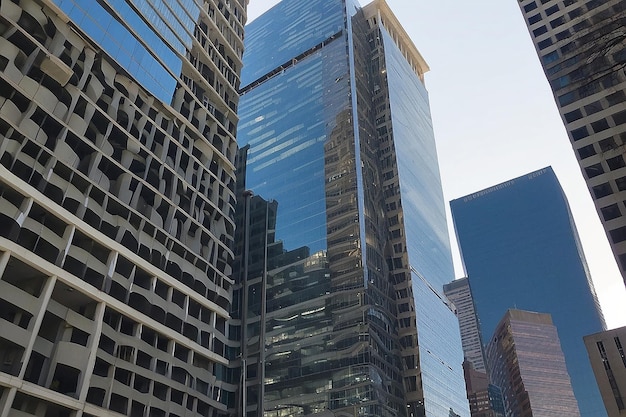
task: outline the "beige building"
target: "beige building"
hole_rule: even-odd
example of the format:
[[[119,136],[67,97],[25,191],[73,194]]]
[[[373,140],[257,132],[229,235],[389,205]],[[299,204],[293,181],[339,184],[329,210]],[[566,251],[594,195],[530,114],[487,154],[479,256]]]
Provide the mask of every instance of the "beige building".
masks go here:
[[[626,415],[626,327],[609,330],[584,337],[584,340],[595,376],[609,417],[622,417]]]
[[[165,417],[188,416],[222,417],[235,415],[237,378],[236,361],[237,342],[232,340],[227,323],[231,301],[231,269],[234,220],[234,164],[238,74],[241,64],[245,0],[168,2],[15,0],[0,2],[0,417]]]
[[[624,158],[626,151],[626,38],[623,31],[626,24],[626,0],[519,0],[519,4],[554,96],[572,145],[622,274],[626,282],[626,162]]]

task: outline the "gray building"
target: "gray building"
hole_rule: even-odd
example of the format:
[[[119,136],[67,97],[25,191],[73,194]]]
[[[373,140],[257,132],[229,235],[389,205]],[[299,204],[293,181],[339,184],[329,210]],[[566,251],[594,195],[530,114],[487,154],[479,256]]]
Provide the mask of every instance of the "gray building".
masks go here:
[[[231,270],[234,227],[234,173],[236,114],[247,1],[126,1],[23,0],[0,3],[0,365],[0,417],[188,416],[233,416],[239,372],[232,365],[238,349],[227,324],[231,302]]]
[[[625,152],[626,136],[626,36],[623,31],[626,24],[626,0],[520,0],[519,4],[567,131],[578,161],[626,284],[626,169]]]
[[[595,376],[609,417],[622,417],[626,415],[626,327],[622,327],[590,335],[584,337],[584,340]]]

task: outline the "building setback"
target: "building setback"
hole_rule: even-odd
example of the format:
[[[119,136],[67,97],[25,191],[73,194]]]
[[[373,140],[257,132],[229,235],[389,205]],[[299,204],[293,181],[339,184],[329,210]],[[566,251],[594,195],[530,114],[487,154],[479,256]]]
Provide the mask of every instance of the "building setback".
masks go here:
[[[582,339],[584,335],[603,330],[605,325],[566,198],[552,169],[548,167],[452,201],[450,205],[465,271],[468,277],[482,333],[483,340],[490,340],[501,318],[508,309],[513,308],[550,313],[558,332],[575,396],[582,417],[598,417],[605,414],[598,388],[594,382]]]
[[[492,382],[502,388],[507,415],[515,417],[580,417],[579,409],[571,385],[557,331],[549,314],[545,314],[512,309],[507,311],[495,331],[486,349],[487,361]]]
[[[570,139],[578,161],[622,274],[626,285],[626,164],[624,159],[626,139],[626,74],[624,70],[626,63],[626,36],[623,29],[626,25],[626,0],[520,0],[519,4]]]
[[[184,416],[234,416],[238,373],[230,364],[237,354],[238,342],[232,341],[227,323],[231,302],[231,270],[234,227],[234,172],[236,116],[246,1],[131,1],[15,0],[0,3],[0,361],[0,417]]]
[[[626,327],[622,327],[590,335],[583,337],[594,373],[609,417],[622,417],[626,415]]]
[[[368,416],[469,416],[462,370],[463,358],[457,321],[442,292],[443,285],[454,278],[428,98],[423,82],[425,62],[384,1],[375,1],[362,9],[353,0],[284,0],[247,26],[238,139],[245,152],[238,167],[249,210],[238,241],[249,243],[237,248],[236,278],[243,303],[233,315],[241,318],[246,386],[246,411],[249,416],[307,416],[316,413]],[[253,241],[264,243],[268,249],[259,252]]]

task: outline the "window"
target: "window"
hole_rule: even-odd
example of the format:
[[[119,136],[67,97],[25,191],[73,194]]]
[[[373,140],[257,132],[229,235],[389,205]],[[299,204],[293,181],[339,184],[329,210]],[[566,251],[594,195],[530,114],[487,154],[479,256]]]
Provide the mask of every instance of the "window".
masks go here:
[[[606,119],[601,119],[599,120],[591,123],[594,132],[597,133],[608,129],[609,127],[608,123]]]
[[[612,230],[609,233],[613,242],[614,243],[618,243],[626,240],[626,227],[620,227],[620,228]]]
[[[575,141],[579,140],[588,136],[589,135],[588,130],[586,126],[583,126],[583,127],[576,129],[571,132],[572,138]]]
[[[593,146],[594,145],[588,145],[578,149],[578,153],[581,160],[592,156],[596,154],[596,152]]]
[[[546,9],[546,15],[550,16],[551,15],[559,11],[559,7],[557,3],[556,5],[550,7]]]
[[[541,51],[542,50],[553,44],[551,37],[538,43],[538,47]]]
[[[588,179],[594,178],[595,177],[604,173],[603,166],[599,163],[592,165],[585,168],[585,172],[586,174]]]
[[[612,117],[615,124],[617,127],[617,125],[626,124],[626,110],[624,111],[623,111],[613,114]]]
[[[616,170],[622,168],[626,166],[626,164],[622,155],[617,156],[606,160],[608,165],[611,170]]]
[[[541,16],[540,14],[536,14],[536,15],[529,17],[528,20],[529,24],[531,25],[540,21],[541,20]]]
[[[607,221],[617,218],[621,216],[621,212],[617,204],[613,204],[613,205],[608,206],[601,209],[601,212],[604,220]]]
[[[599,185],[592,188],[595,198],[599,199],[607,196],[613,193],[613,191],[609,183],[605,183]]]
[[[626,189],[626,177],[622,177],[615,180],[617,186],[619,191],[625,191]]]
[[[533,31],[533,35],[536,37],[541,35],[547,33],[547,30],[546,26],[542,26],[534,30]]]
[[[581,112],[579,108],[575,110],[565,114],[564,117],[567,123],[570,123],[583,117]]]
[[[537,5],[534,1],[524,6],[524,11],[527,13],[531,11],[536,9],[537,7]]]

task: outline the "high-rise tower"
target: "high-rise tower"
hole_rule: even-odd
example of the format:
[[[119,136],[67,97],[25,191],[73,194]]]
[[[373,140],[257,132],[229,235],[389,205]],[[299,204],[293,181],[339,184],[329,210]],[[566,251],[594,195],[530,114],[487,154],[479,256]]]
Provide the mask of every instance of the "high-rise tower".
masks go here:
[[[19,0],[0,2],[0,359],[0,416],[185,416],[233,416],[238,378],[230,360],[236,358],[238,342],[231,341],[227,324],[231,302],[231,246],[234,230],[234,173],[236,113],[247,1]]]
[[[572,388],[558,334],[549,314],[510,309],[506,313],[497,327],[486,349],[487,361],[492,381],[502,388],[508,415],[518,417],[579,417],[580,413]]]
[[[465,277],[444,285],[444,294],[454,303],[461,333],[462,343],[465,359],[471,363],[474,370],[485,373],[486,372],[484,352],[478,318],[475,309],[468,278]]]
[[[244,281],[241,308],[244,359],[246,363],[246,408],[249,416],[304,416],[320,412],[366,416],[469,416],[462,371],[463,359],[457,321],[441,290],[453,277],[444,207],[427,94],[423,82],[425,62],[384,1],[375,1],[361,9],[353,0],[285,0],[247,26],[238,141],[247,147],[241,168],[247,191],[249,233],[241,233],[246,242],[264,241],[268,249],[263,253],[249,246],[249,253],[242,248],[239,280]]]
[[[626,35],[623,30],[626,25],[626,0],[520,0],[519,4],[564,123],[585,179],[622,274],[626,283],[626,153]]]
[[[511,308],[549,313],[558,331],[573,389],[582,417],[599,417],[605,413],[582,340],[584,335],[605,329],[604,322],[568,204],[561,187],[552,169],[548,167],[452,201],[451,209],[465,271],[468,277],[481,329],[483,341],[490,340],[502,316]]]

